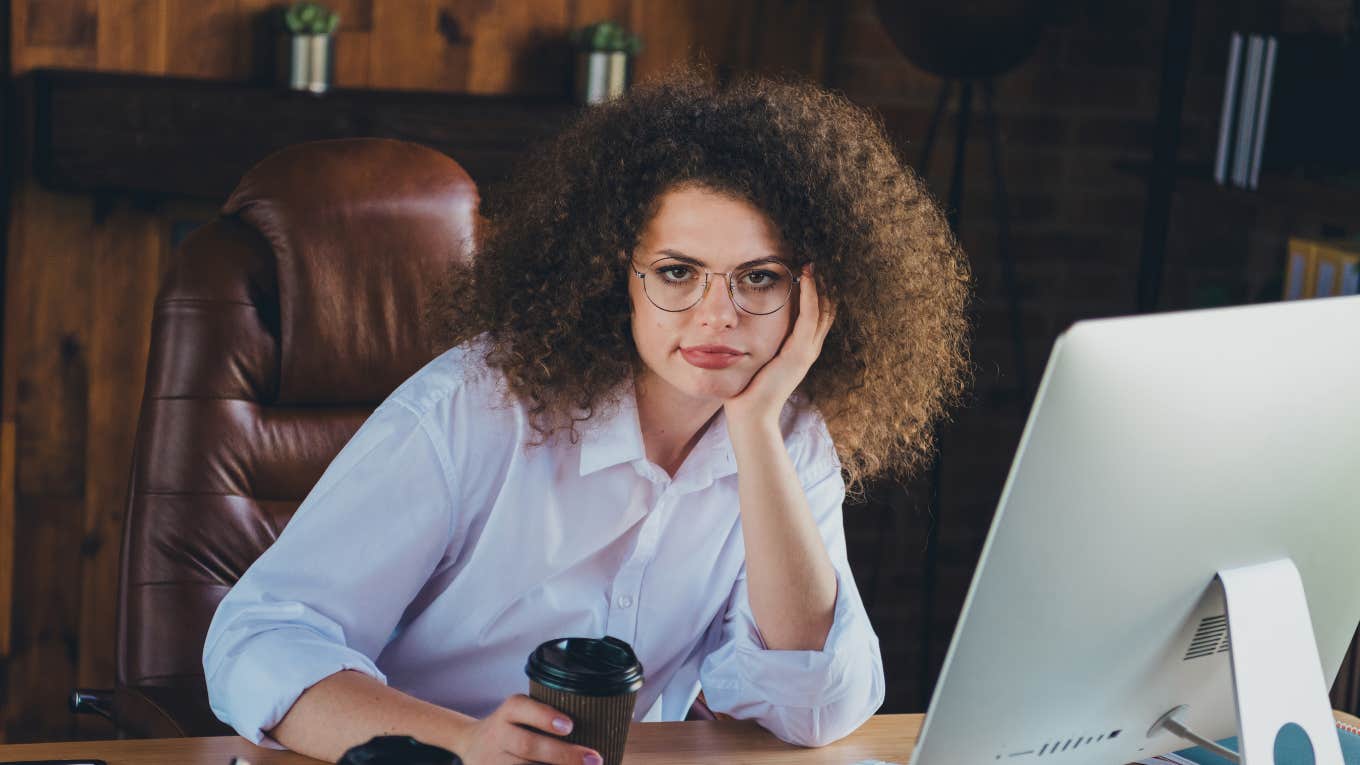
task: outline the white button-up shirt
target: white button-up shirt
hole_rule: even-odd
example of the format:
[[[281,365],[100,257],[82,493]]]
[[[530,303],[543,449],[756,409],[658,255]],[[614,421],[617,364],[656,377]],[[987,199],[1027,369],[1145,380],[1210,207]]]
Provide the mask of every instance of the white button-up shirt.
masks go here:
[[[764,644],[749,608],[735,460],[721,412],[672,478],[646,457],[630,385],[619,406],[578,425],[582,437],[525,447],[535,437],[522,406],[503,393],[502,379],[463,347],[443,354],[397,388],[334,459],[274,544],[252,565],[219,605],[204,645],[204,666],[212,710],[248,740],[278,748],[267,735],[305,689],[339,670],[355,669],[423,700],[484,718],[511,694],[527,693],[526,658],[539,643],[558,637],[612,635],[631,643],[646,671],[633,716],[638,721],[683,720],[701,687],[711,710],[756,721],[785,741],[805,745],[826,744],[856,729],[882,705],[885,686],[879,647],[848,566],[841,510],[844,492],[839,463],[824,423],[814,410],[787,405],[782,423],[785,441],[838,577],[834,622],[822,650],[769,650]]]

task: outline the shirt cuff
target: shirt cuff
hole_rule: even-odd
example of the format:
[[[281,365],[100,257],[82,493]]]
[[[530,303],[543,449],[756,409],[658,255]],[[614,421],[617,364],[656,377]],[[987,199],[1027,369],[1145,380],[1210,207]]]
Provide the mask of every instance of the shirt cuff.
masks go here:
[[[845,581],[837,568],[837,594],[831,627],[821,650],[779,650],[766,648],[753,619],[746,629],[736,631],[739,674],[744,684],[757,695],[779,706],[815,708],[831,704],[859,686],[855,672],[849,671],[852,658],[864,651],[866,638],[875,639],[852,594],[855,584]]]
[[[236,646],[226,655],[214,678],[209,678],[208,689],[220,689],[209,698],[212,711],[245,738],[258,745],[278,749],[285,748],[266,733],[279,723],[304,691],[329,676],[343,670],[357,670],[385,684],[388,679],[366,655],[303,627],[292,627],[272,630],[259,634]]]

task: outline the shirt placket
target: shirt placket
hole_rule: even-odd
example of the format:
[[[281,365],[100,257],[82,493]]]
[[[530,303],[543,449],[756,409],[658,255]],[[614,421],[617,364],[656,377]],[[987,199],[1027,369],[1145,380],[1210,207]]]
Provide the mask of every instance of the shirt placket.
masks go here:
[[[640,607],[640,586],[647,567],[654,558],[664,520],[664,511],[670,500],[670,491],[664,491],[644,520],[632,553],[621,567],[612,587],[607,633],[631,643],[635,642],[638,614]]]

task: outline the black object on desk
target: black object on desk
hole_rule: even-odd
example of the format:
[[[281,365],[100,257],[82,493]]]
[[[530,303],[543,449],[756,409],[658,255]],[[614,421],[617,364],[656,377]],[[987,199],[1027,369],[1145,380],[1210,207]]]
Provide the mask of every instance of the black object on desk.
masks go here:
[[[422,743],[409,736],[380,736],[346,751],[336,765],[462,765],[461,758],[449,751],[439,747]]]
[[[0,765],[106,765],[105,761],[92,759],[80,759],[78,760],[52,760],[30,761],[8,761],[0,762]]]

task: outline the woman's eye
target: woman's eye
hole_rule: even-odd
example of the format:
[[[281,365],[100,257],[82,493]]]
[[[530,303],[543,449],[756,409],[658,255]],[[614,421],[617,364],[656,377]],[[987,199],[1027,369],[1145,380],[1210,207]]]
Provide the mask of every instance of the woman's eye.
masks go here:
[[[657,268],[657,272],[664,280],[675,282],[684,281],[693,278],[693,269],[688,266],[680,265],[669,265]]]
[[[770,271],[758,270],[743,274],[740,281],[743,286],[760,287],[767,287],[778,281],[778,276]]]

